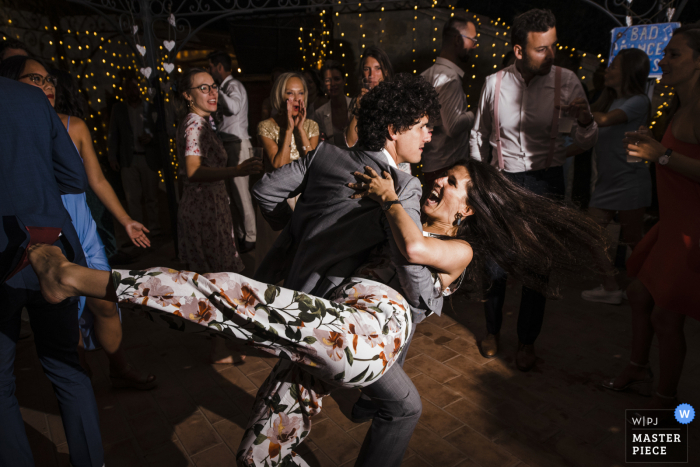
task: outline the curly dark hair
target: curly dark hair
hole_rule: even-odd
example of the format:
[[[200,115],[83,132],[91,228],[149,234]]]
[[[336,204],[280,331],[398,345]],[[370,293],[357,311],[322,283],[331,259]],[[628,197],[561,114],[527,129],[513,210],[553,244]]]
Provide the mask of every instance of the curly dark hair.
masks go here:
[[[558,297],[557,284],[547,280],[547,276],[554,272],[561,274],[589,275],[603,272],[595,261],[595,252],[606,251],[609,241],[605,230],[588,215],[549,198],[535,194],[511,181],[494,167],[486,163],[470,159],[458,162],[455,166],[461,165],[468,171],[470,180],[467,184],[467,204],[475,213],[465,218],[458,230],[457,237],[468,242],[473,249],[473,259],[466,271],[464,282],[470,292],[478,292],[478,299],[489,281],[486,271],[487,261],[493,260],[506,271],[529,287],[547,296]]]
[[[418,123],[422,117],[427,116],[431,121],[439,117],[440,105],[438,99],[438,95],[433,86],[422,77],[403,73],[396,75],[392,81],[383,81],[370,91],[362,98],[361,107],[353,111],[358,120],[357,126],[359,146],[367,150],[374,151],[380,151],[390,137],[388,127],[393,126],[398,133],[406,131]]]
[[[527,44],[527,37],[530,32],[546,32],[550,29],[556,26],[556,19],[551,10],[545,9],[532,9],[515,17],[513,22],[511,35],[513,44],[525,47]]]

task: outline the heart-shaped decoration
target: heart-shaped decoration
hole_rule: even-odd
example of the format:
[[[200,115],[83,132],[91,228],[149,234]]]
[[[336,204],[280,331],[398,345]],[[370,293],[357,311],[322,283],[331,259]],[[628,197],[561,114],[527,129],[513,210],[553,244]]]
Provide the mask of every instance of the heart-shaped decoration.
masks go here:
[[[144,68],[140,68],[139,71],[147,78],[149,78],[152,72],[152,71],[151,67],[148,67]]]
[[[168,74],[170,74],[174,69],[174,64],[170,63],[163,63],[163,67]]]
[[[158,117],[158,113],[154,111],[155,112],[152,112],[151,116],[154,123],[156,122]]]
[[[155,89],[151,87],[150,86],[147,90],[149,97],[153,97],[155,93]]]
[[[168,22],[171,26],[175,27],[176,26],[176,22],[174,14],[171,13],[168,18]]]
[[[146,52],[146,47],[138,44],[137,43],[136,47],[139,52],[142,56],[145,56]]]
[[[163,42],[163,43],[165,47],[168,51],[172,51],[175,45],[175,41],[167,40]]]
[[[132,30],[134,35],[138,32],[138,28],[139,29],[137,25],[133,25],[135,26],[132,26]]]

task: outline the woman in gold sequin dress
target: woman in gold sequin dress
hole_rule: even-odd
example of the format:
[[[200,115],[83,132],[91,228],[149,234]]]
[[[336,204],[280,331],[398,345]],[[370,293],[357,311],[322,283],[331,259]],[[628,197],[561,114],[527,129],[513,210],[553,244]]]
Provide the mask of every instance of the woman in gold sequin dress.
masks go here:
[[[275,82],[270,96],[270,100],[273,108],[277,109],[276,115],[261,122],[258,126],[258,135],[260,143],[264,149],[264,164],[266,171],[274,170],[302,157],[317,147],[319,139],[319,126],[315,121],[308,119],[306,110],[308,97],[307,87],[303,76],[298,73],[288,72],[279,76]],[[257,210],[256,265],[260,264],[280,232],[273,231]],[[293,208],[297,199],[287,200]]]

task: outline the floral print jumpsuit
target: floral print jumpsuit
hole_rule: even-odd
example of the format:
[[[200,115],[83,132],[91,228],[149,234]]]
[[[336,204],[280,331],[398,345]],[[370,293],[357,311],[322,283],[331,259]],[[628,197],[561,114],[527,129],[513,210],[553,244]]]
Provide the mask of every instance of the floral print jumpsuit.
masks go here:
[[[141,306],[150,318],[182,331],[215,333],[244,341],[256,348],[277,355],[280,359],[258,392],[251,416],[237,455],[239,465],[276,467],[284,465],[308,465],[293,451],[307,436],[311,428],[310,417],[320,412],[323,397],[336,387],[364,387],[380,377],[395,361],[401,352],[412,327],[410,308],[404,298],[393,289],[364,275],[351,278],[335,290],[329,300],[258,282],[235,273],[220,273],[200,274],[163,268],[153,268],[141,271],[114,270],[114,276],[120,303]]]

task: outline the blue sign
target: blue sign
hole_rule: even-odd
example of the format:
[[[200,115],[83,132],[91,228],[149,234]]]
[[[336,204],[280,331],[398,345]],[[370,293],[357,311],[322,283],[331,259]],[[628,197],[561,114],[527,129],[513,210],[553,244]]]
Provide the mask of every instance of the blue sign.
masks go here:
[[[638,25],[626,27],[620,27],[612,29],[611,47],[609,65],[620,50],[628,48],[638,48],[645,51],[648,55],[650,59],[650,78],[660,78],[662,73],[658,65],[663,57],[664,50],[670,39],[674,30],[680,27],[680,23],[665,23]]]

